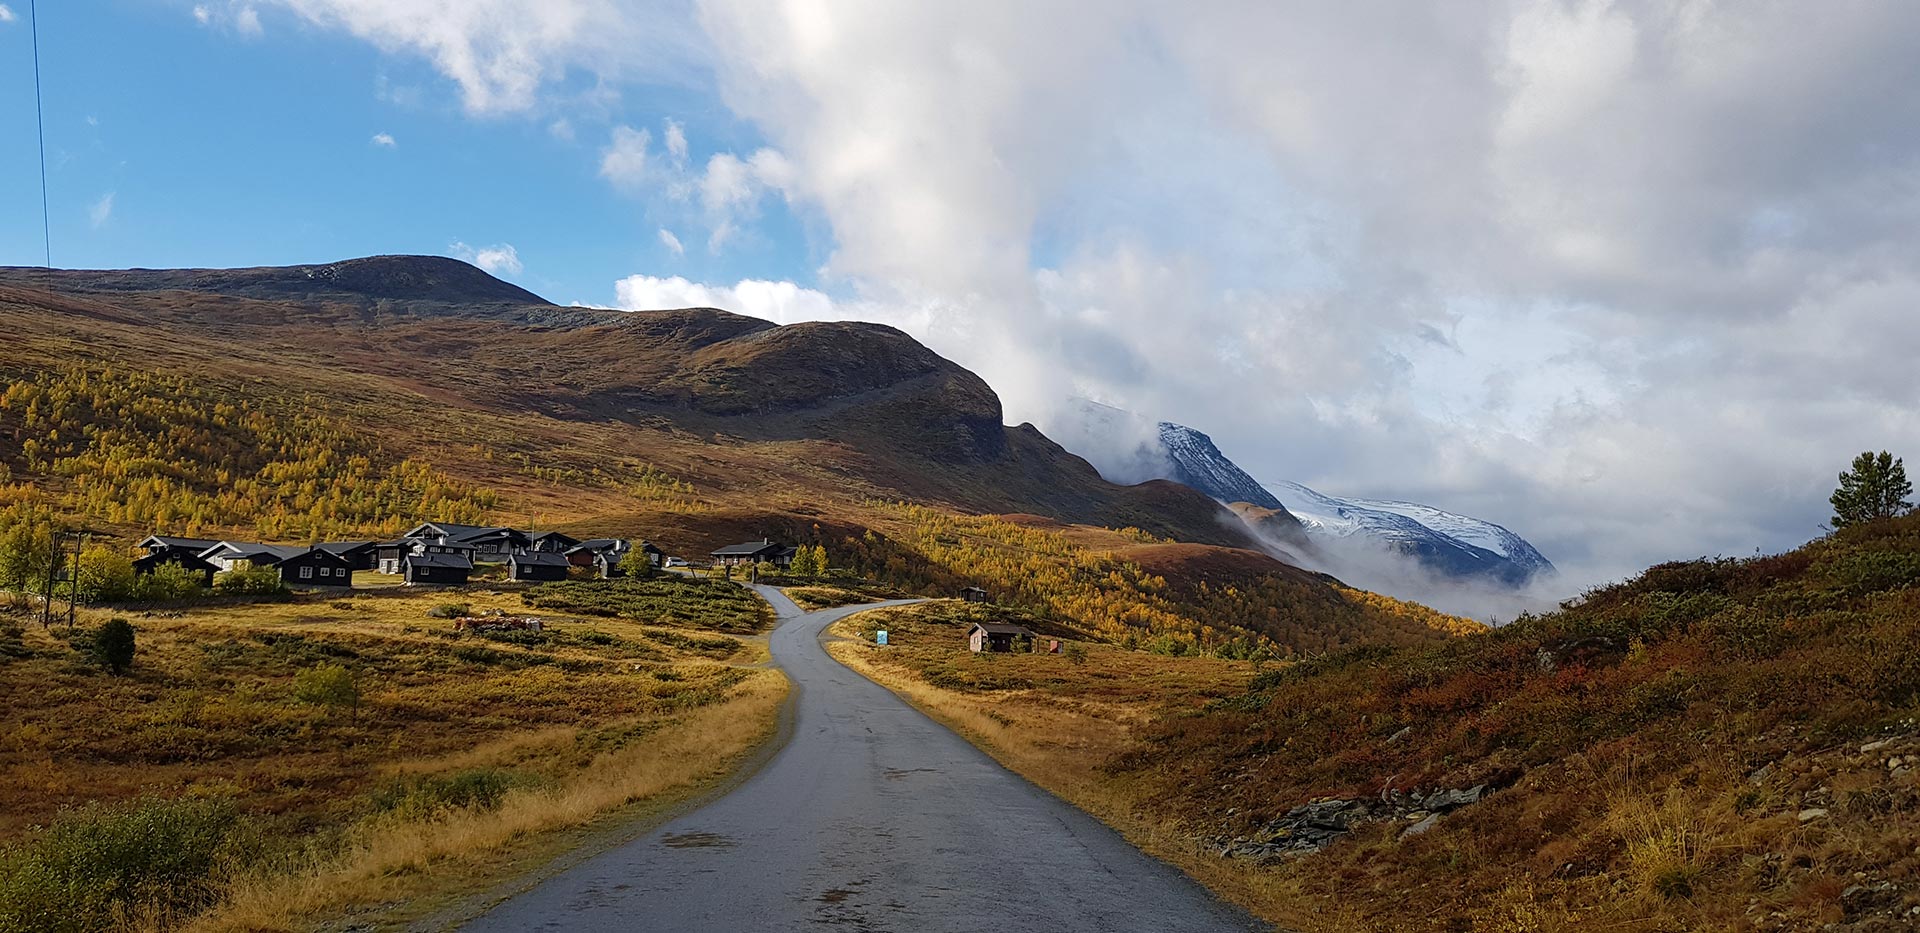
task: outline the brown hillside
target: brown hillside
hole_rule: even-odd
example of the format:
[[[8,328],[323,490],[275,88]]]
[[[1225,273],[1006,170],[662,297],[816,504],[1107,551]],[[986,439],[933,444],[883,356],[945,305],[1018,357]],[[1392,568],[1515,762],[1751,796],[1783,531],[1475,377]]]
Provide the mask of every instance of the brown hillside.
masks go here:
[[[772,515],[855,514],[871,498],[907,498],[978,512],[1033,511],[1067,522],[1138,526],[1187,540],[1242,543],[1205,496],[1171,484],[1118,487],[1029,427],[1004,428],[998,398],[982,381],[892,328],[848,322],[782,326],[713,309],[626,312],[557,307],[456,261],[421,257],[378,258],[279,269],[76,272],[0,268],[0,316],[8,351],[0,367],[14,377],[48,367],[116,365],[186,374],[224,391],[322,406],[459,478],[499,487],[509,508],[562,521],[627,510],[619,495],[554,489],[554,478],[630,462],[649,464],[696,486],[711,503]],[[690,528],[690,550],[721,542],[720,528],[707,538]]]

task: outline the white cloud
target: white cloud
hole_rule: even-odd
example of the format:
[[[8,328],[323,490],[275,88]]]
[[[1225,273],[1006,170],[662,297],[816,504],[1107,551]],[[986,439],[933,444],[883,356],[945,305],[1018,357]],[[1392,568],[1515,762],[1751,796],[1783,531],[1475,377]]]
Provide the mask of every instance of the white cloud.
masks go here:
[[[491,274],[499,276],[517,276],[523,272],[523,265],[514,246],[505,243],[482,247],[474,247],[462,242],[455,242],[449,246],[449,251],[454,257],[470,263]]]
[[[1536,541],[1577,585],[1665,558],[1788,546],[1816,532],[1835,471],[1865,447],[1920,455],[1920,329],[1911,325],[1920,297],[1920,99],[1920,21],[1897,4],[1837,6],[1810,0],[1731,6],[1684,0],[1530,0],[1452,4],[1291,4],[1236,0],[1177,6],[1133,0],[861,5],[695,0],[692,13],[609,1],[280,0],[301,15],[431,59],[477,113],[529,109],[571,69],[617,88],[695,59],[708,64],[726,108],[762,135],[765,153],[681,157],[686,134],[618,128],[600,163],[606,178],[656,211],[678,209],[720,243],[776,191],[820,229],[824,279],[844,301],[785,282],[712,287],[668,279],[624,280],[623,301],[752,305],[768,315],[858,315],[897,324],[990,380],[1015,419],[1041,417],[1070,393],[1204,428],[1250,470],[1340,494],[1414,499],[1497,521]]]
[[[711,307],[785,324],[811,320],[838,320],[859,319],[866,309],[842,309],[826,294],[785,281],[743,280],[732,286],[713,286],[694,282],[681,277],[659,278],[643,275],[633,275],[616,282],[617,308],[630,311],[674,309],[692,307]]]
[[[630,191],[644,190],[649,183],[649,151],[652,136],[648,130],[619,125],[612,128],[610,143],[602,151],[600,174],[617,188]]]
[[[422,55],[458,86],[466,109],[478,115],[526,111],[540,105],[539,91],[574,67],[593,72],[608,82],[633,79],[683,80],[683,75],[706,58],[699,33],[687,16],[682,0],[303,0],[261,0],[288,9],[312,23],[349,32],[389,52]]]
[[[0,4],[0,23],[8,23],[12,22],[16,19],[16,15],[12,9],[5,4]]]
[[[652,132],[619,124],[611,130],[609,143],[601,152],[600,174],[616,188],[631,195],[676,205],[696,200],[709,233],[708,250],[718,252],[744,221],[757,215],[761,201],[769,192],[784,191],[795,180],[793,165],[779,151],[764,147],[743,160],[731,152],[715,153],[699,173],[688,171],[688,142],[679,123],[667,119],[662,132],[664,154],[654,152]]]
[[[384,132],[380,132],[373,135],[370,140],[370,144],[377,147],[388,148],[395,148],[398,144],[393,136]]]
[[[684,256],[684,245],[673,232],[665,228],[660,228],[658,232],[658,238],[664,247],[676,257]]]
[[[257,9],[253,4],[234,0],[228,0],[219,7],[209,4],[197,4],[191,8],[191,14],[199,25],[207,27],[221,27],[247,38],[256,38],[263,35],[264,31]]]
[[[682,125],[678,122],[670,119],[666,121],[664,133],[664,143],[670,158],[678,165],[684,165],[688,158],[688,143]]]
[[[571,122],[565,118],[557,118],[548,125],[548,132],[555,138],[567,142],[572,142],[575,138],[575,131]]]
[[[88,213],[91,226],[97,229],[103,227],[110,221],[114,208],[116,193],[111,191],[106,193],[96,200],[89,209]]]

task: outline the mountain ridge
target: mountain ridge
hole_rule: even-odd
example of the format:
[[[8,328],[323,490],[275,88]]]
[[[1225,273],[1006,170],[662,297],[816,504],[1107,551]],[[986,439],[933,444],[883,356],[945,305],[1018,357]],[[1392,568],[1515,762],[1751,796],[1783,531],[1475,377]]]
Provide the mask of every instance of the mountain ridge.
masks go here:
[[[241,392],[256,384],[332,398],[371,430],[393,433],[401,446],[420,446],[415,430],[471,447],[477,434],[485,456],[532,456],[544,445],[592,438],[590,447],[619,454],[567,454],[568,470],[592,473],[611,460],[656,462],[704,487],[759,497],[787,512],[825,487],[853,509],[867,497],[923,499],[974,512],[1032,512],[1067,521],[1126,527],[1207,544],[1247,547],[1252,538],[1221,520],[1224,510],[1204,496],[1172,483],[1117,485],[1031,427],[1007,427],[998,397],[986,383],[891,326],[853,322],[811,322],[786,326],[717,309],[616,310],[557,306],[457,259],[389,256],[301,266],[216,270],[0,270],[0,318],[12,333],[6,369],[97,364],[152,365],[192,372]],[[421,427],[395,428],[395,410],[427,416]],[[451,469],[485,479],[490,472],[456,461]]]

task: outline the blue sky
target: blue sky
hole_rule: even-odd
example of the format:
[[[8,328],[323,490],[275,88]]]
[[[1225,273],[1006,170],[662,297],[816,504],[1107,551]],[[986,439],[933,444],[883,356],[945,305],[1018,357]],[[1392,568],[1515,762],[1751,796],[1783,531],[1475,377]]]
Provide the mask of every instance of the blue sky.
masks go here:
[[[781,322],[849,317],[897,325],[990,382],[1012,421],[1061,430],[1075,395],[1201,429],[1258,478],[1303,483],[1334,495],[1413,500],[1493,520],[1527,536],[1581,585],[1666,559],[1789,547],[1819,532],[1835,473],[1863,448],[1920,456],[1920,268],[1920,18],[1901,5],[1788,0],[1761,5],[1641,0],[1473,0],[1443,5],[1295,0],[977,0],[78,0],[41,9],[54,263],[65,267],[216,266],[316,262],[388,251],[463,255],[554,300],[638,308],[711,304]],[[26,6],[0,1],[0,263],[38,263],[41,253]]]
[[[632,87],[598,107],[569,110],[570,139],[554,133],[554,113],[467,114],[445,78],[421,60],[383,54],[367,43],[268,10],[261,36],[197,22],[190,5],[119,0],[43,4],[40,13],[51,235],[55,265],[66,267],[244,266],[307,263],[379,253],[449,253],[451,245],[513,244],[525,271],[507,276],[557,302],[610,303],[616,278],[643,271],[721,282],[753,277],[810,281],[818,259],[801,227],[778,198],[763,205],[756,230],[709,252],[701,229],[680,229],[691,248],[676,257],[656,234],[685,220],[670,202],[617,195],[599,173],[600,152],[611,124],[658,128],[669,118],[686,125],[692,158],[702,161],[718,148],[754,149],[763,140],[717,103],[709,82]],[[0,140],[0,264],[38,264],[43,257],[27,7],[8,0],[15,19],[0,24]],[[593,76],[575,73],[555,93],[591,89]],[[391,147],[372,142],[378,133],[394,139]]]

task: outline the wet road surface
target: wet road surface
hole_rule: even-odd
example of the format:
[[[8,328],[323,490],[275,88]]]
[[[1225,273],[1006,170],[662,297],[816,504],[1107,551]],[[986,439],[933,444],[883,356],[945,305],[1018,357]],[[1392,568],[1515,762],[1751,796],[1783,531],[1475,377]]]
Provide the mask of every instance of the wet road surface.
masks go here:
[[[463,927],[469,933],[517,931],[896,931],[902,933],[1005,931],[1237,931],[1266,929],[1170,867],[1139,852],[1110,829],[1008,771],[962,739],[827,655],[817,640],[824,627],[869,605],[803,613],[775,589],[756,587],[775,607],[781,620],[771,637],[772,654],[794,683],[798,705],[791,739],[762,770],[725,796],[665,824],[640,840],[594,857],[503,903]]]

